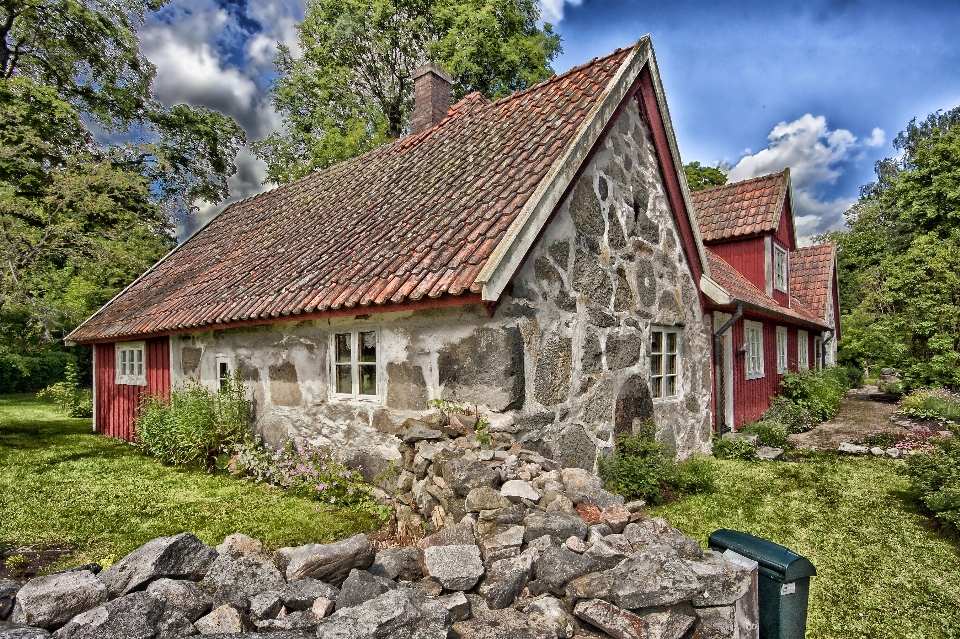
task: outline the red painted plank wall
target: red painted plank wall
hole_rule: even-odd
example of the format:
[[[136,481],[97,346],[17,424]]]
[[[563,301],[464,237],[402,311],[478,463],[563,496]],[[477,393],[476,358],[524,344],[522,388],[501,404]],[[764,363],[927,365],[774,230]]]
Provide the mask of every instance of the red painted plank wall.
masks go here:
[[[791,209],[791,205],[788,196],[785,201],[778,228],[775,234],[775,238],[790,251],[796,250],[795,237],[795,231],[793,221],[793,215]]]
[[[98,433],[131,441],[133,437],[133,424],[141,397],[145,394],[168,397],[170,385],[169,337],[160,337],[145,341],[146,386],[120,385],[115,383],[116,368],[115,347],[113,343],[95,345],[96,353],[96,403],[95,426]]]
[[[742,240],[711,244],[709,248],[730,264],[735,269],[742,274],[762,291],[766,292],[765,254],[764,241],[762,237],[756,237]]]

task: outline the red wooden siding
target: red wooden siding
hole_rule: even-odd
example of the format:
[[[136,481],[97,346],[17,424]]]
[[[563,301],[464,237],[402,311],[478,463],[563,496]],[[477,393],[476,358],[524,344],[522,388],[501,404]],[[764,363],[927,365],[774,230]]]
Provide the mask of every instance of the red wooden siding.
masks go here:
[[[152,338],[145,341],[146,386],[120,385],[115,383],[116,368],[115,347],[113,343],[95,345],[96,353],[96,368],[95,372],[96,402],[95,424],[96,432],[130,441],[134,438],[133,424],[141,397],[145,394],[152,395],[168,396],[170,387],[169,337]]]
[[[784,200],[783,210],[782,211],[779,224],[774,237],[777,240],[790,251],[796,250],[795,237],[795,231],[791,209],[791,204],[789,194]]]
[[[788,245],[781,242],[776,237],[772,242],[773,246],[771,249],[771,269],[775,263],[775,259],[776,249],[774,247],[778,245],[787,252],[787,288],[789,291],[789,256],[790,250]],[[789,293],[785,292],[781,292],[774,287],[772,287],[772,294],[773,298],[780,306],[789,307],[790,303]]]
[[[722,258],[762,291],[766,291],[766,283],[765,250],[763,237],[755,237],[743,240],[713,244],[709,248]]]

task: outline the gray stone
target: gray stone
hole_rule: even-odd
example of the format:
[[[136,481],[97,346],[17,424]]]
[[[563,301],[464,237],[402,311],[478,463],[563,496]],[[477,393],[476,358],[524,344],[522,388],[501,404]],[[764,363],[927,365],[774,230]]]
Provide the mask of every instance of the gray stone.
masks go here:
[[[719,607],[695,608],[698,620],[690,639],[726,639],[736,636],[735,606],[723,606]]]
[[[478,512],[484,510],[492,510],[507,506],[508,502],[503,498],[498,490],[488,487],[481,487],[470,490],[466,496],[465,505],[465,509],[469,512]]]
[[[524,531],[524,540],[529,542],[547,535],[556,540],[557,544],[563,543],[569,536],[575,536],[581,539],[585,539],[588,533],[589,527],[579,516],[574,515],[539,513],[528,514],[523,520]]]
[[[276,365],[271,365],[268,370],[269,374],[271,402],[276,405],[295,407],[301,405],[302,395],[298,381],[296,366],[291,361]]]
[[[575,632],[575,623],[574,619],[565,608],[559,599],[549,596],[544,596],[527,603],[523,610],[530,618],[536,620],[541,619],[554,630],[557,639],[571,639]]]
[[[390,579],[399,579],[407,581],[415,581],[423,577],[418,550],[410,546],[395,546],[381,551],[377,553],[373,564],[369,569],[370,573]]]
[[[443,591],[443,586],[439,581],[431,577],[426,577],[412,584],[413,587],[431,597],[439,597]]]
[[[305,579],[285,584],[280,591],[280,598],[283,605],[290,610],[300,611],[309,609],[317,598],[322,597],[333,600],[338,599],[339,591],[336,587],[316,579]]]
[[[410,444],[425,440],[439,440],[445,437],[444,433],[439,430],[431,428],[424,424],[418,422],[409,426],[397,435],[405,443]]]
[[[584,175],[579,181],[571,197],[569,209],[571,217],[577,229],[586,234],[594,236],[602,236],[605,232],[605,221],[600,202],[597,197],[593,187],[592,179]]]
[[[492,564],[479,588],[478,592],[485,600],[489,609],[501,609],[510,606],[526,585],[530,577],[531,571],[531,562],[529,556],[523,556],[496,561]]]
[[[534,399],[546,408],[562,403],[568,398],[572,368],[572,340],[568,338],[554,337],[548,339],[541,349],[537,359],[534,383]]]
[[[675,557],[671,548],[661,546],[651,546],[631,556],[606,573],[612,578],[611,601],[621,607],[628,609],[673,605],[681,602],[690,600],[700,592],[701,587],[696,575],[685,562]]]
[[[268,591],[259,594],[250,599],[249,613],[251,620],[256,623],[265,619],[275,618],[283,606],[280,591]]]
[[[647,632],[647,625],[643,618],[608,602],[598,599],[588,599],[577,603],[574,608],[574,613],[577,617],[602,630],[616,639],[647,639],[649,636]]]
[[[625,503],[624,505],[630,513],[634,513],[638,512],[642,509],[647,505],[646,501],[642,500],[637,500]]]
[[[395,582],[389,579],[372,574],[368,572],[354,569],[343,583],[340,592],[336,597],[336,606],[338,610],[359,605],[397,587]]]
[[[694,606],[723,606],[732,605],[746,593],[752,583],[752,572],[744,567],[726,560],[718,553],[711,551],[705,551],[702,560],[686,560],[686,564],[700,583],[702,591],[693,598],[692,602]]]
[[[230,633],[216,633],[204,635],[205,639],[314,639],[316,635],[312,632],[304,631],[279,631],[275,632],[266,632],[262,633],[258,632]]]
[[[9,617],[10,622],[50,629],[58,628],[77,615],[97,607],[108,600],[108,590],[98,577],[87,571],[81,571],[37,577],[29,581],[18,591],[13,609]]]
[[[260,541],[243,534],[238,533],[227,536],[223,542],[215,548],[218,553],[222,555],[228,555],[234,557],[249,556],[259,558],[266,557],[264,547]]]
[[[167,579],[165,578],[152,582],[145,591],[160,600],[163,604],[165,614],[177,613],[194,622],[210,610],[213,601],[209,594],[200,586],[192,581]]]
[[[601,515],[601,522],[608,525],[613,532],[617,534],[621,533],[625,527],[629,522],[631,514],[629,510],[621,504],[613,504],[602,508]]]
[[[613,285],[609,275],[598,262],[596,257],[587,252],[578,250],[575,259],[572,284],[574,289],[584,295],[597,304],[603,307],[609,307],[613,293]]]
[[[148,583],[159,578],[187,579],[197,581],[204,578],[209,568],[219,556],[215,549],[207,546],[191,533],[182,533],[171,537],[162,537],[151,540],[99,574],[99,578],[106,586],[112,598],[117,596],[145,588]]]
[[[197,628],[185,617],[175,613],[168,615],[165,613],[161,619],[158,626],[157,639],[179,639],[199,635]]]
[[[838,452],[850,454],[861,455],[869,454],[870,450],[868,447],[858,445],[848,442],[844,442],[839,445]]]
[[[634,419],[638,419],[645,422],[653,418],[653,401],[645,376],[634,375],[630,377],[621,385],[616,401],[614,421],[615,425],[615,434],[632,432]]]
[[[623,505],[624,499],[622,496],[614,494],[602,489],[597,490],[583,491],[569,490],[567,495],[576,503],[581,503],[592,504],[602,509],[612,506]]]
[[[194,625],[202,635],[216,634],[241,633],[248,629],[240,612],[230,605],[223,605],[211,611],[212,612],[196,621]]]
[[[44,629],[20,624],[16,624],[0,620],[0,639],[43,639],[51,636],[49,632]]]
[[[576,467],[591,471],[595,468],[597,451],[595,442],[584,429],[581,425],[571,424],[562,431],[556,442],[556,456],[561,465],[569,467]]]
[[[637,276],[636,280],[639,306],[643,308],[651,308],[655,304],[656,298],[657,282],[653,264],[647,261],[638,261],[636,267]]]
[[[883,457],[885,454],[885,450],[877,446],[870,448],[870,452],[873,456],[878,457]]]
[[[457,496],[466,497],[471,490],[482,487],[497,488],[500,483],[500,474],[482,462],[458,458],[454,458],[444,462],[442,466],[442,476],[447,485]]]
[[[583,540],[575,536],[571,536],[564,542],[564,546],[575,553],[582,554],[587,551],[587,546]]]
[[[341,584],[352,568],[366,569],[371,566],[375,558],[374,548],[366,535],[361,533],[350,538],[329,544],[310,544],[298,547],[292,554],[286,570],[287,581],[295,581],[308,578],[313,578],[335,585]]]
[[[592,331],[588,330],[582,346],[581,357],[581,372],[584,374],[593,374],[602,372],[603,368],[602,353],[602,349],[599,336]]]
[[[157,634],[163,611],[163,603],[151,594],[143,592],[135,592],[119,598],[78,615],[53,635],[65,639],[153,639]]]
[[[283,547],[275,551],[273,555],[273,560],[274,564],[281,573],[285,575],[292,556],[297,551],[297,547]]]
[[[461,522],[424,538],[417,543],[417,549],[421,567],[425,572],[425,558],[424,551],[428,548],[434,546],[459,545],[476,545],[476,536],[474,532],[474,522],[469,518],[464,518]]]
[[[577,467],[569,467],[561,470],[561,476],[565,491],[589,491],[602,489],[603,485],[602,479],[588,470]]]
[[[317,620],[324,619],[333,613],[335,609],[335,601],[332,600],[325,597],[318,597],[313,603],[311,607],[311,612]]]
[[[548,589],[558,595],[563,595],[566,584],[572,580],[587,574],[600,570],[600,564],[592,558],[574,552],[565,547],[559,548],[549,548],[541,554],[534,567],[536,579]]]
[[[647,612],[642,615],[647,627],[647,636],[651,639],[680,639],[687,636],[687,632],[697,620],[697,615],[688,601],[680,604]],[[733,634],[725,636],[733,637]]]
[[[508,480],[500,487],[500,494],[504,497],[516,502],[517,501],[528,500],[535,503],[540,500],[541,495],[529,482],[521,480]]]
[[[441,349],[438,355],[437,364],[440,385],[443,389],[443,398],[462,404],[483,404],[497,412],[521,408],[525,402],[525,380],[523,340],[518,328],[485,327],[477,329],[469,336],[457,343]]]
[[[316,636],[320,639],[446,639],[450,625],[450,614],[442,603],[429,599],[419,590],[408,588],[398,588],[382,595],[361,606],[336,611],[333,615],[318,622]]]
[[[214,593],[225,589],[236,595],[241,595],[248,600],[254,596],[265,590],[280,590],[285,584],[285,580],[272,561],[264,556],[258,557],[244,555],[234,556],[225,554],[219,556],[210,567],[204,579],[204,585]]]
[[[759,436],[755,434],[743,433],[741,432],[731,431],[723,434],[721,438],[736,441],[744,441],[752,446],[757,447],[759,443]]]
[[[523,526],[516,525],[507,527],[505,530],[483,540],[479,544],[484,561],[489,562],[514,556],[519,554],[523,542],[524,530]]]
[[[599,563],[602,569],[609,569],[614,567],[626,558],[630,553],[620,548],[615,547],[604,539],[598,539],[587,548],[585,554]]]
[[[450,618],[452,622],[462,621],[470,618],[471,614],[471,605],[465,594],[461,591],[457,591],[439,598],[439,600],[447,609],[450,614]]]
[[[9,615],[12,610],[14,603],[14,599],[17,593],[23,585],[21,582],[7,579],[0,579],[0,621],[5,620]]]
[[[452,639],[556,639],[557,635],[552,627],[541,616],[528,616],[512,609],[475,612],[472,619],[454,624],[451,635]]]
[[[605,572],[594,572],[579,577],[569,582],[565,590],[566,597],[571,600],[586,599],[608,599],[611,595],[613,584],[613,578]]]
[[[886,450],[885,452],[888,457],[893,458],[899,458],[902,454],[900,450],[894,447]]]
[[[758,458],[762,461],[774,461],[780,459],[784,453],[784,449],[775,447],[763,446],[758,446],[756,450]]]
[[[432,546],[424,549],[424,565],[426,573],[440,582],[446,590],[469,590],[475,585],[484,572],[479,546],[473,545],[447,545],[445,546]]]
[[[318,620],[311,610],[293,612],[283,617],[263,620],[256,626],[258,630],[269,632],[282,631],[311,631],[315,629],[318,623]]]
[[[644,347],[644,343],[640,336],[635,334],[632,334],[621,337],[613,338],[608,337],[606,345],[607,365],[611,370],[615,370],[632,367],[639,363]]]
[[[387,389],[386,406],[391,409],[406,410],[421,410],[425,406],[429,396],[422,368],[406,362],[388,362],[386,371],[389,382]]]

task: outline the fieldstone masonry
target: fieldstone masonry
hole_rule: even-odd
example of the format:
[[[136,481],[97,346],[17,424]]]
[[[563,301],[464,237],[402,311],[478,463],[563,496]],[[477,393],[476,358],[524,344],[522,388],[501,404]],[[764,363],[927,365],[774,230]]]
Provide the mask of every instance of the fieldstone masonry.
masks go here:
[[[361,451],[387,459],[399,458],[397,433],[407,419],[423,416],[427,399],[442,398],[488,413],[494,433],[505,433],[528,448],[567,465],[593,470],[597,457],[611,450],[616,433],[633,430],[636,421],[654,420],[658,439],[675,446],[679,457],[710,451],[710,333],[663,188],[654,150],[635,103],[624,110],[543,233],[491,319],[479,305],[412,312],[369,315],[202,333],[172,338],[172,365],[175,382],[191,376],[216,385],[218,360],[241,372],[254,402],[257,432],[272,446],[300,436],[340,451]],[[349,330],[378,330],[378,396],[368,401],[333,398],[330,353],[334,333]],[[651,325],[680,328],[679,396],[665,400],[653,400],[649,384]]]

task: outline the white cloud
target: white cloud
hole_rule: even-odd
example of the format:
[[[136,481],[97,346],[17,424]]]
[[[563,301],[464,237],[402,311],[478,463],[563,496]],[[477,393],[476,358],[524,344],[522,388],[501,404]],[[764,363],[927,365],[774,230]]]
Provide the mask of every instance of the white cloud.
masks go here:
[[[864,142],[865,145],[869,147],[878,147],[882,146],[886,142],[885,133],[882,129],[878,128],[874,128],[872,132],[871,137]]]
[[[539,0],[539,5],[541,13],[541,20],[555,25],[563,19],[565,5],[568,4],[573,6],[577,6],[581,4],[582,0]]]

